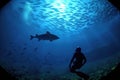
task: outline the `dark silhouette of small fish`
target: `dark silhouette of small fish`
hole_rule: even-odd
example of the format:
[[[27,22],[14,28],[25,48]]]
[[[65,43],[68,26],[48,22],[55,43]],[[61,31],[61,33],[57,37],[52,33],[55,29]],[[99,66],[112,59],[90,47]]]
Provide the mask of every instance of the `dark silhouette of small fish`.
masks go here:
[[[30,40],[34,39],[32,38],[36,38],[40,41],[41,40],[47,40],[51,41],[59,39],[59,37],[55,35],[50,33],[48,30],[45,34],[39,34],[41,35],[36,34],[35,36],[30,35]]]
[[[28,48],[24,47],[23,50],[26,50]]]

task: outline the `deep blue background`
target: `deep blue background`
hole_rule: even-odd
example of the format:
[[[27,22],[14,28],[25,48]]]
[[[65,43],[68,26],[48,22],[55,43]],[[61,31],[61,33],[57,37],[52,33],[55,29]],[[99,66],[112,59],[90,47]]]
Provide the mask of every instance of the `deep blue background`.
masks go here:
[[[58,0],[59,2],[52,0],[45,1],[45,0],[40,1],[24,0],[19,1],[15,0],[13,0],[3,8],[0,12],[0,65],[4,66],[7,70],[14,74],[22,74],[28,72],[28,73],[36,76],[39,75],[46,73],[60,74],[65,72],[69,72],[68,69],[68,65],[71,58],[77,46],[80,46],[87,59],[87,62],[83,70],[87,73],[90,71],[92,72],[92,69],[91,65],[93,64],[98,65],[99,67],[103,66],[97,62],[95,62],[100,60],[104,62],[108,57],[111,61],[115,62],[119,62],[118,59],[120,56],[118,56],[120,51],[120,23],[120,16],[119,11],[106,0],[95,0],[91,1],[87,0],[82,1],[76,0],[66,0],[66,2],[63,0]],[[29,40],[30,39],[30,35],[41,34],[43,34],[47,32],[45,31],[49,31],[54,34],[59,36],[61,38],[52,42],[48,41],[38,41],[37,39]],[[55,7],[52,3],[57,4],[57,7]],[[112,64],[108,62],[108,64]]]

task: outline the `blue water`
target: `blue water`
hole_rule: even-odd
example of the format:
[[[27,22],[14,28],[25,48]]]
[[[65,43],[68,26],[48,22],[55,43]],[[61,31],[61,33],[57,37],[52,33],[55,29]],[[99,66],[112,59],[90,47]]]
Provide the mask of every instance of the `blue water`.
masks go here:
[[[38,78],[38,80],[53,80],[53,78],[59,78],[56,80],[65,80],[62,78],[66,78],[66,76],[71,76],[70,80],[74,80],[75,75],[70,74],[68,67],[71,58],[77,46],[80,46],[87,59],[87,62],[83,68],[83,72],[90,74],[88,75],[93,75],[90,73],[94,73],[93,67],[97,66],[101,67],[100,68],[104,66],[100,64],[103,64],[108,63],[108,66],[114,66],[119,62],[120,52],[120,35],[119,28],[120,30],[119,23],[120,15],[119,11],[106,0],[51,0],[13,0],[3,8],[0,12],[0,65],[6,68],[12,74],[17,76],[20,80],[25,80],[23,79],[28,78],[28,80],[36,80],[33,78]],[[49,31],[54,34],[59,36],[61,38],[52,42],[48,41],[42,41],[44,40],[39,41],[36,39],[30,40],[30,35],[41,34],[43,34],[47,32],[45,31]],[[22,74],[22,78],[18,76]],[[106,73],[106,70],[102,71]]]

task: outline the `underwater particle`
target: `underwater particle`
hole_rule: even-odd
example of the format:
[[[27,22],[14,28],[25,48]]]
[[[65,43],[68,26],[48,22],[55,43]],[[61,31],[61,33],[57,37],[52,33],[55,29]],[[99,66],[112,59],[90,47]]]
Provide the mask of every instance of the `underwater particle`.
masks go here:
[[[23,50],[26,50],[28,48],[24,47]]]

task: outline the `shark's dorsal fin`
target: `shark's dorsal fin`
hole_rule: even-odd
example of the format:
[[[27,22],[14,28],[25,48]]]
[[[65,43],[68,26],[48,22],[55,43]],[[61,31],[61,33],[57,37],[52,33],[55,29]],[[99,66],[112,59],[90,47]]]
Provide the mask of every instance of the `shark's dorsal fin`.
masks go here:
[[[48,32],[47,30],[46,34],[50,34],[49,30]]]

